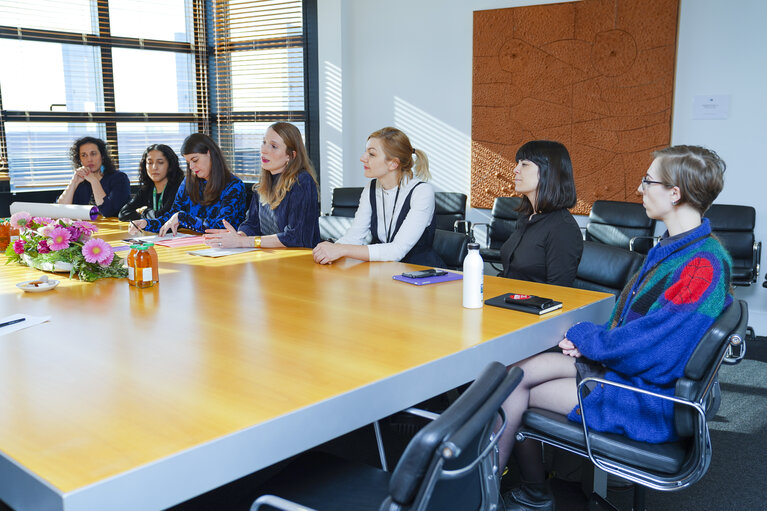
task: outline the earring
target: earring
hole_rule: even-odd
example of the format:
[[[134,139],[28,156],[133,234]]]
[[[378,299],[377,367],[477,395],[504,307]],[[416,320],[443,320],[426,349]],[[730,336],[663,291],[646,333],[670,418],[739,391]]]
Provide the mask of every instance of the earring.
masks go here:
[[[678,200],[674,200],[673,202],[672,200],[672,205],[675,206],[677,205],[679,201]]]

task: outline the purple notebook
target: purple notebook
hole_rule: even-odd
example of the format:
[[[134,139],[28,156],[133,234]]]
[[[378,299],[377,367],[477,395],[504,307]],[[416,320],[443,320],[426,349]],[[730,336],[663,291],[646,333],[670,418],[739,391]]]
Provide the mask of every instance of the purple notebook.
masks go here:
[[[462,280],[462,274],[448,272],[447,274],[433,277],[415,278],[411,278],[400,275],[394,275],[392,279],[416,285],[425,285],[438,283],[458,280]]]

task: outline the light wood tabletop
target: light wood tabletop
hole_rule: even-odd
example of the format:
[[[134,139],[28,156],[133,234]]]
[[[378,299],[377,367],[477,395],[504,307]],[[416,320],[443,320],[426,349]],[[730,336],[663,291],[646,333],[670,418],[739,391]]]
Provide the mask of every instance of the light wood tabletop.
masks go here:
[[[325,266],[315,264],[306,249],[263,250],[214,259],[188,255],[194,247],[170,248],[156,246],[160,261],[160,284],[144,290],[129,286],[126,279],[103,279],[90,284],[59,275],[60,286],[45,293],[23,293],[14,284],[39,277],[40,272],[18,265],[0,266],[0,318],[15,313],[50,316],[50,321],[0,337],[0,498],[17,509],[159,509],[187,499],[352,430],[470,380],[492,359],[510,363],[555,345],[570,325],[581,320],[605,321],[613,303],[612,295],[485,276],[485,299],[507,292],[537,294],[563,301],[563,310],[542,317],[488,306],[474,310],[461,308],[461,280],[419,287],[391,279],[393,275],[419,267],[398,263],[368,263],[347,259]],[[98,236],[114,244],[128,233],[123,222],[101,221]]]

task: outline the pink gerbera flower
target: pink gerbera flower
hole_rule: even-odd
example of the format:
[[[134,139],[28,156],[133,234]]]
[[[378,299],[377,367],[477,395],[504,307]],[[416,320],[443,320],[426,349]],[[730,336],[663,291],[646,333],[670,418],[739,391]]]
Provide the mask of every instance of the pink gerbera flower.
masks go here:
[[[62,227],[57,227],[52,229],[50,233],[50,238],[51,238],[48,242],[48,246],[52,251],[56,251],[68,248],[69,246],[69,241],[71,237],[70,232],[66,228]]]
[[[90,263],[98,263],[103,266],[111,265],[114,255],[112,247],[100,238],[92,238],[83,245],[82,253],[86,261]]]
[[[27,227],[31,222],[32,218],[30,214],[26,212],[21,211],[16,213],[11,216],[10,223],[12,228],[21,229]]]

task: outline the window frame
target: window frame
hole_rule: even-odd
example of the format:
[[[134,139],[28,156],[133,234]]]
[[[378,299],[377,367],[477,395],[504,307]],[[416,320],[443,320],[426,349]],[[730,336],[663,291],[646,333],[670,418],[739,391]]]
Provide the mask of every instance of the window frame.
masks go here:
[[[104,112],[77,112],[4,110],[0,90],[0,177],[10,179],[7,139],[5,123],[18,122],[104,123],[106,140],[112,149],[112,156],[119,168],[117,124],[127,122],[172,122],[196,124],[199,131],[216,137],[215,128],[219,123],[218,115],[211,111],[211,90],[215,90],[215,77],[211,72],[215,49],[211,46],[214,0],[192,0],[193,41],[187,42],[111,36],[109,26],[109,0],[96,0],[99,34],[88,34],[0,25],[0,38],[20,40],[86,45],[100,48]],[[112,48],[123,48],[166,51],[189,54],[193,57],[196,104],[195,112],[181,113],[165,112],[116,112],[115,107],[115,94],[113,82]],[[307,151],[319,175],[319,90],[317,40],[317,0],[302,0],[303,35],[280,40],[272,40],[260,45],[247,44],[247,50],[259,47],[281,48],[303,46],[304,111],[236,112],[227,115],[227,122],[275,122],[279,120],[291,122],[304,122]],[[233,162],[234,152],[225,155]],[[17,193],[27,193],[23,189]]]

